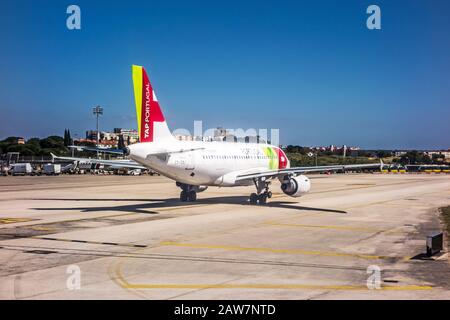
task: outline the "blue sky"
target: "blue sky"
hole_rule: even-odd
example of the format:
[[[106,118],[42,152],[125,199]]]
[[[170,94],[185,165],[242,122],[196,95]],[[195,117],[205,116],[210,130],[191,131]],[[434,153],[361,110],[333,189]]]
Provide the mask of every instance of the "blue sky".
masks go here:
[[[202,120],[205,128],[220,126],[228,128],[280,128],[280,143],[305,145],[344,144],[372,148],[450,148],[450,21],[448,17],[450,2],[444,0],[422,1],[201,1],[6,1],[0,1],[0,138],[15,135],[29,137],[63,133],[65,127],[82,137],[85,131],[95,127],[95,120],[91,112],[92,105],[104,106],[105,114],[101,120],[101,129],[110,130],[115,127],[136,127],[131,78],[131,64],[138,64],[146,67],[170,127],[193,129],[193,120]],[[366,29],[366,8],[371,4],[380,5],[382,17],[382,30]],[[70,31],[66,27],[66,7],[75,3],[81,7],[81,30]]]

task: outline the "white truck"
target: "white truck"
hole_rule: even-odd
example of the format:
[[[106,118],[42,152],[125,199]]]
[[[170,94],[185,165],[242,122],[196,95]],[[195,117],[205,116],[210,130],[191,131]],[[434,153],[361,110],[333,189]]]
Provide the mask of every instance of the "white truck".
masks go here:
[[[61,164],[56,164],[48,163],[50,164],[45,164],[43,167],[43,173],[47,175],[59,175],[61,172]]]
[[[31,174],[33,170],[31,164],[29,163],[18,163],[16,164],[12,164],[11,168],[11,172],[13,176],[20,175],[29,175]]]

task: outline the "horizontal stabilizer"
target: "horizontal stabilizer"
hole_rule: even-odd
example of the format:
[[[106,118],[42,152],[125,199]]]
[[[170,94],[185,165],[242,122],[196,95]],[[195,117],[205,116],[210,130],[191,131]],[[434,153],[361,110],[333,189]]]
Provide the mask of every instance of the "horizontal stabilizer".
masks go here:
[[[57,156],[51,153],[53,160],[74,161],[89,163],[100,164],[108,167],[112,167],[116,169],[122,168],[135,169],[147,169],[147,168],[136,162],[132,160],[113,160],[93,159],[89,158],[69,157]]]

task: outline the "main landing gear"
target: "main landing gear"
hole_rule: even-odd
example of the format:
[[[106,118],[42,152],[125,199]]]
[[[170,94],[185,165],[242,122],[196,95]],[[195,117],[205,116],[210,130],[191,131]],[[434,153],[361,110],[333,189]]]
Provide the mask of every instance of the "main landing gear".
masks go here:
[[[269,184],[272,183],[264,178],[259,178],[257,179],[253,179],[253,181],[256,187],[257,191],[257,193],[252,193],[250,196],[250,204],[254,205],[258,203],[261,204],[266,204],[267,200],[267,199],[272,197],[272,193],[269,189]]]
[[[197,193],[194,186],[182,183],[177,182],[176,185],[182,189],[181,193],[180,194],[180,201],[184,202],[189,201],[189,202],[193,202],[197,200]]]

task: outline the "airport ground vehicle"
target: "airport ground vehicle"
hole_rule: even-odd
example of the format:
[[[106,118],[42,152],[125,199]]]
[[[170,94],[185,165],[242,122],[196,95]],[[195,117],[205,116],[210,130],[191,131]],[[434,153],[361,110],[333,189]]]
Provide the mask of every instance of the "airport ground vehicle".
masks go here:
[[[135,170],[130,170],[128,173],[128,175],[134,175],[132,176],[142,175],[142,170],[140,169],[133,169]]]
[[[33,170],[31,164],[29,163],[17,163],[11,165],[11,172],[13,176],[20,175],[28,175],[32,174]]]
[[[59,175],[61,172],[61,166],[60,164],[48,163],[50,164],[45,164],[43,167],[43,173],[47,175]]]

